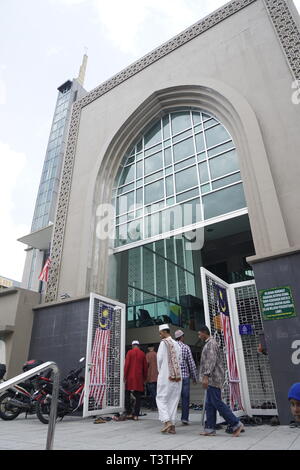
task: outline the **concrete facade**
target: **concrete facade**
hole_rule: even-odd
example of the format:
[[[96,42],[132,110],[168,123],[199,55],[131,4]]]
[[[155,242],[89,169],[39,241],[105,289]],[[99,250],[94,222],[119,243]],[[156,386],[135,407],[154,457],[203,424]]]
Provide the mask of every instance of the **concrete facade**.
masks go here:
[[[22,372],[22,365],[28,358],[33,321],[34,317],[32,308],[39,302],[40,295],[38,293],[19,288],[10,288],[0,292],[0,339],[5,343],[5,356],[7,369],[6,378],[10,378]]]
[[[90,102],[82,100],[74,111],[68,145],[72,147],[74,161],[66,159],[64,179],[68,178],[69,189],[66,193],[62,181],[61,195],[62,211],[58,208],[52,251],[53,266],[47,293],[46,300],[55,300],[60,293],[67,292],[70,296],[84,295],[91,291],[106,294],[108,273],[108,241],[98,241],[96,234],[98,204],[110,203],[112,186],[120,166],[124,153],[145,126],[166,109],[173,109],[179,106],[197,106],[214,114],[226,126],[233,137],[238,151],[242,176],[257,259],[273,254],[299,249],[300,236],[298,187],[299,175],[298,150],[300,142],[299,130],[299,107],[292,103],[292,83],[294,78],[289,65],[280,45],[276,31],[265,2],[261,0],[256,0],[227,18],[153,63]],[[282,167],[283,154],[286,163]]]
[[[89,297],[85,297],[70,301],[62,301],[52,304],[50,308],[42,304],[34,307],[34,322],[33,326],[29,353],[29,357],[41,360],[45,362],[49,361],[53,361],[58,365],[62,379],[71,369],[77,368],[79,359],[86,356],[87,335],[88,329]]]

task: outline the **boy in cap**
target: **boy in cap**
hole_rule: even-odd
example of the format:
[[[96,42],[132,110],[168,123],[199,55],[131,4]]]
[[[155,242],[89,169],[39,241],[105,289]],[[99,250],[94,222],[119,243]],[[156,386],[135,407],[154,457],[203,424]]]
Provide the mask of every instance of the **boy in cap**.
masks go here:
[[[164,425],[160,432],[174,434],[176,433],[175,428],[177,409],[181,393],[182,380],[181,379],[180,356],[181,356],[180,349],[176,341],[171,338],[169,326],[168,324],[159,325],[159,331],[161,342],[157,353],[158,373],[156,401],[159,413],[159,418],[164,424]]]
[[[290,426],[293,427],[300,427],[300,383],[297,383],[293,384],[288,393],[288,399],[290,403],[291,412],[295,420],[295,422]]]
[[[144,391],[144,382],[146,381],[148,368],[145,353],[140,350],[138,339],[137,340],[132,341],[132,349],[127,352],[125,360],[124,376],[125,386],[125,406],[127,418],[137,420],[140,412],[141,398]],[[132,407],[130,399],[131,393],[132,391],[135,398],[134,412],[132,415]]]
[[[182,411],[181,420],[183,425],[189,425],[189,412],[190,390],[190,378],[192,378],[195,385],[197,382],[197,370],[192,354],[191,350],[189,346],[185,344],[184,339],[184,332],[181,330],[177,330],[175,333],[175,337],[181,350],[181,366],[182,382],[181,403]]]

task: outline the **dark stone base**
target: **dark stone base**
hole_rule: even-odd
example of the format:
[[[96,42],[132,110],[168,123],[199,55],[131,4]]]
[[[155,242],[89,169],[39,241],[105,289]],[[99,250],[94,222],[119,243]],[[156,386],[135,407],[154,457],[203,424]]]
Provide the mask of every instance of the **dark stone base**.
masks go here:
[[[280,319],[274,320],[263,320],[265,336],[277,403],[279,415],[280,424],[283,425],[289,424],[292,419],[288,398],[288,391],[292,384],[300,381],[300,253],[296,253],[286,256],[278,257],[255,263],[253,266],[258,293],[261,289],[266,289],[289,286],[292,292],[297,316],[293,318]]]
[[[72,369],[79,367],[78,360],[86,355],[89,307],[89,298],[84,299],[76,300],[69,302],[64,302],[47,307],[38,308],[34,310],[34,318],[29,355],[29,359],[40,359],[44,361],[54,361],[58,366],[60,370],[61,379]]]

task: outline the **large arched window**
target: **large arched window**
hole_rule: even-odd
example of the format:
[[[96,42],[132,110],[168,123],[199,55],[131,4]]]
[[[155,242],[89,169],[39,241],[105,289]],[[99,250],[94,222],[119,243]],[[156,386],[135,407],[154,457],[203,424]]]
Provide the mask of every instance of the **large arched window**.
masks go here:
[[[196,109],[180,109],[166,114],[147,129],[126,154],[116,182],[114,193],[116,212],[116,247],[151,239],[170,231],[197,224],[216,217],[231,213],[246,207],[237,154],[232,138],[226,129],[215,117]]]

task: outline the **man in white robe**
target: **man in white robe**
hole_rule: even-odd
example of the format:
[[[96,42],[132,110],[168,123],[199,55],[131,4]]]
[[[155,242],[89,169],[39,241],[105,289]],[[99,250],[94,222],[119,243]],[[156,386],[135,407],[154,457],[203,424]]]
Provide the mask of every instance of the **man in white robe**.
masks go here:
[[[176,341],[171,338],[169,325],[165,324],[159,326],[159,333],[162,341],[161,342],[157,354],[158,375],[157,386],[157,392],[156,401],[159,413],[159,419],[165,424],[160,432],[175,434],[175,425],[178,405],[180,398],[182,385],[180,361],[181,359],[181,351]]]

